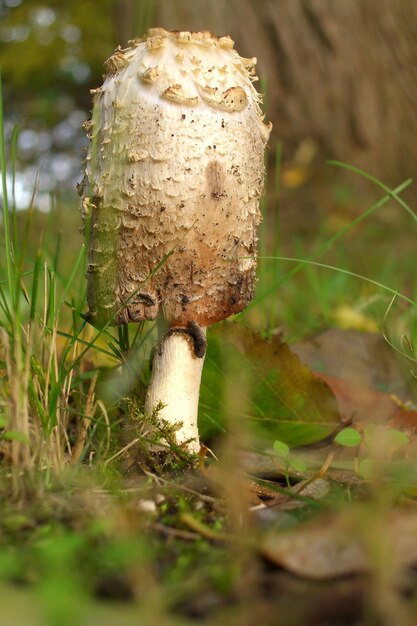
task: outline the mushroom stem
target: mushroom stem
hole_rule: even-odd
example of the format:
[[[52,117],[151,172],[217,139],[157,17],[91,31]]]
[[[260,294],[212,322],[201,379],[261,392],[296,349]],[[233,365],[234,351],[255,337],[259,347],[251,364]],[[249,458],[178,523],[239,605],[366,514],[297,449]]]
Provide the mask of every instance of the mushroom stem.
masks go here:
[[[193,339],[185,329],[170,329],[155,349],[152,364],[152,375],[145,402],[145,413],[150,414],[160,402],[164,405],[157,415],[158,419],[164,420],[172,424],[180,424],[175,434],[177,445],[184,445],[189,453],[198,453],[200,448],[197,421],[199,393],[201,378],[205,355],[197,355]],[[205,335],[205,329],[201,328],[199,330]]]

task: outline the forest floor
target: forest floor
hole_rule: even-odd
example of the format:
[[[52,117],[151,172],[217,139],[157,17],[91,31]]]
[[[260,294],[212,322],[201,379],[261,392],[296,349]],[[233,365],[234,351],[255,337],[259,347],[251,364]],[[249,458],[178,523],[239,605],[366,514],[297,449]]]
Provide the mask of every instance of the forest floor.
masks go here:
[[[0,574],[9,584],[1,583],[2,623],[12,625],[76,624],[80,626],[128,624],[252,624],[257,623],[288,626],[391,625],[414,624],[417,613],[417,524],[415,459],[417,411],[411,401],[412,391],[401,362],[379,334],[354,330],[330,329],[292,346],[292,354],[310,367],[317,381],[325,381],[338,401],[340,420],[329,437],[287,451],[277,444],[255,451],[252,441],[230,440],[213,445],[218,461],[205,457],[198,468],[144,476],[139,465],[130,467],[129,475],[82,469],[51,483],[41,496],[28,497],[22,507],[2,502]],[[339,438],[349,428],[360,435],[360,441]]]

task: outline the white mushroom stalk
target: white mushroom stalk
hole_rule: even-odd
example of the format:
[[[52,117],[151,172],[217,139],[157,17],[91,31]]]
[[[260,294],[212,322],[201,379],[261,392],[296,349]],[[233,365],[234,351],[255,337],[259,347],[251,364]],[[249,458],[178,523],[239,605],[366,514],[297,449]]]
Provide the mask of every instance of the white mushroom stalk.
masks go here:
[[[260,220],[259,199],[263,189],[264,173],[263,155],[270,129],[263,121],[258,95],[253,85],[256,59],[243,59],[233,48],[233,42],[228,36],[219,38],[207,32],[170,32],[151,28],[143,39],[134,40],[128,49],[118,49],[106,63],[107,74],[103,86],[95,91],[93,115],[89,130],[90,143],[85,172],[82,207],[89,249],[88,298],[91,314],[99,325],[113,319],[116,324],[164,318],[169,328],[154,352],[152,376],[144,409],[150,414],[158,403],[165,405],[157,416],[179,426],[176,432],[177,441],[193,453],[199,449],[197,418],[199,390],[205,351],[205,327],[242,310],[253,296],[255,282],[257,229]]]

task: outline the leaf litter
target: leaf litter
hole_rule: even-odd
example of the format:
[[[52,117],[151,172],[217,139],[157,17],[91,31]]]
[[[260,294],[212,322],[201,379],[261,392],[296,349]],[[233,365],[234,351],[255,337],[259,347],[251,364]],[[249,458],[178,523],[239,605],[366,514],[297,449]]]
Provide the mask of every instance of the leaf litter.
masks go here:
[[[417,427],[417,411],[407,399],[411,393],[403,368],[380,336],[357,331],[333,329],[295,347],[293,352],[278,336],[264,341],[254,333],[237,331],[229,324],[218,332],[222,342],[235,351],[234,366],[240,368],[244,362],[254,380],[257,413],[251,416],[258,425],[266,415],[268,426],[274,421],[269,447],[256,446],[241,451],[240,460],[248,479],[242,486],[252,493],[252,513],[261,533],[257,544],[259,552],[267,561],[299,577],[320,580],[356,575],[370,575],[376,567],[375,560],[383,553],[385,567],[397,572],[404,572],[417,565],[417,512],[414,506],[388,506],[381,513],[369,498],[373,491],[367,478],[358,472],[360,455],[371,455],[369,437],[380,450],[383,465],[392,461],[401,463],[407,456],[405,448],[413,443]],[[327,500],[336,484],[353,491],[355,501],[362,503],[334,510]],[[307,460],[308,471],[303,474],[279,463],[288,456],[287,445],[290,451]],[[297,426],[310,419],[315,431],[306,438],[298,435]],[[302,508],[307,509],[306,522],[301,523],[291,513]],[[379,465],[374,479],[381,478],[390,494],[389,476],[381,475]],[[401,498],[402,486],[392,497],[391,505]],[[324,512],[310,506],[323,501]],[[336,436],[345,427],[345,437]],[[281,436],[273,446],[276,433]]]
[[[351,379],[330,378],[323,367],[318,375],[304,357],[300,359],[278,336],[264,340],[251,331],[245,332],[229,323],[214,333],[209,383],[218,382],[214,396],[206,393],[204,410],[220,418],[224,409],[222,379],[226,377],[238,377],[241,385],[249,389],[255,409],[245,422],[251,426],[255,446],[240,451],[238,457],[242,478],[234,487],[240,497],[245,492],[251,497],[241,499],[248,512],[247,540],[255,556],[269,565],[261,577],[263,586],[275,595],[279,590],[283,605],[292,598],[304,606],[308,595],[323,608],[323,589],[331,589],[333,600],[343,598],[344,611],[350,600],[345,602],[346,585],[336,582],[344,577],[371,577],[378,567],[389,568],[400,576],[417,563],[417,514],[412,500],[408,506],[391,508],[362,502],[369,496],[369,482],[355,472],[352,461],[359,448],[347,448],[334,442],[335,436],[348,424],[364,434],[369,416],[379,407],[378,415],[385,425],[402,429],[398,415],[408,415],[404,425],[408,434],[414,434],[414,414],[406,405],[405,384],[401,395],[398,384],[405,378],[396,378],[396,391],[402,399],[393,399],[389,391],[394,365],[384,358],[373,362],[388,369],[373,374],[372,386],[362,374],[359,381],[353,366]],[[197,558],[207,559],[203,541],[215,546],[217,557],[229,549],[246,550],[238,530],[229,527],[227,493],[228,473],[219,473],[214,462],[202,472],[179,476],[170,484],[160,476],[146,475],[152,484],[138,483],[137,513],[141,520],[141,530],[162,536],[166,543],[161,561],[165,562],[168,553],[172,561],[187,553],[192,568],[193,548],[184,549],[184,544],[199,546]],[[307,471],[299,471],[285,462],[291,454],[307,460]],[[221,605],[220,594],[208,586],[207,602]],[[346,375],[345,352],[338,343],[337,354]],[[347,470],[333,466],[334,459],[350,464]],[[198,609],[187,602],[182,609],[185,613]],[[307,437],[301,433],[309,419],[311,423]],[[346,507],[346,494],[358,503]],[[130,520],[136,519],[136,513],[130,510],[125,513]],[[331,371],[339,373],[334,354]],[[355,599],[363,587],[354,585]],[[137,489],[133,480],[126,493]],[[318,582],[323,582],[331,587],[313,587]],[[367,342],[367,337],[362,332],[359,342]],[[214,609],[208,607],[201,614],[210,614]],[[291,577],[306,584],[299,587]],[[363,422],[356,421],[361,409]],[[381,392],[381,381],[387,387]],[[134,522],[134,535],[139,530]],[[352,334],[347,342],[352,345]],[[328,358],[323,350],[323,361]],[[232,359],[223,356],[232,353]]]
[[[417,564],[417,511],[400,508],[381,515],[371,528],[367,527],[363,510],[334,512],[289,530],[266,533],[260,543],[261,553],[272,562],[299,576],[317,579],[322,579],[371,573],[379,552],[384,552],[384,567],[392,568],[397,571],[406,569]]]

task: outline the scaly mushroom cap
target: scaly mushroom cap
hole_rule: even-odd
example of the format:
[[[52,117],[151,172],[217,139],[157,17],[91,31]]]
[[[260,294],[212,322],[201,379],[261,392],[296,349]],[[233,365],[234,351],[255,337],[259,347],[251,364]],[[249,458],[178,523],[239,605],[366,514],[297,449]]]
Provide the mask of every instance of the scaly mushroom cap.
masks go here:
[[[169,32],[162,29],[150,29],[144,38],[130,42],[131,48],[117,50],[105,65],[107,73],[103,86],[95,91],[93,115],[89,127],[90,146],[85,169],[82,210],[89,249],[88,299],[91,312],[100,324],[114,318],[115,323],[154,319],[161,313],[172,326],[183,326],[192,321],[204,327],[242,310],[253,296],[255,277],[257,229],[260,220],[259,199],[263,189],[264,169],[263,156],[270,129],[263,122],[258,95],[252,84],[256,59],[242,59],[233,48],[233,41],[228,37],[218,38],[207,32]]]

